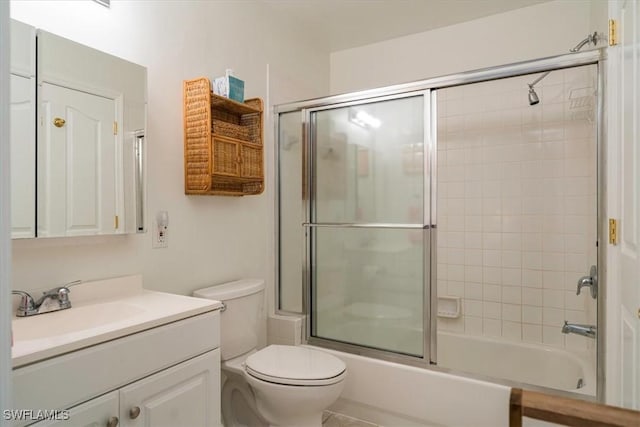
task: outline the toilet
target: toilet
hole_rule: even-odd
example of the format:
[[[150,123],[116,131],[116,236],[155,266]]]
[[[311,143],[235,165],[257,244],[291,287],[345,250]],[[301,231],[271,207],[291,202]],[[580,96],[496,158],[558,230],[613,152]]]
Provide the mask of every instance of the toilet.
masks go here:
[[[225,380],[222,387],[221,400],[222,414],[225,427],[250,426],[273,426],[320,427],[322,422],[322,412],[339,398],[346,376],[346,367],[343,361],[328,353],[300,346],[271,345],[261,350],[257,349],[259,328],[262,317],[265,284],[263,280],[240,280],[195,291],[193,296],[221,301],[224,305],[221,315],[221,365]]]

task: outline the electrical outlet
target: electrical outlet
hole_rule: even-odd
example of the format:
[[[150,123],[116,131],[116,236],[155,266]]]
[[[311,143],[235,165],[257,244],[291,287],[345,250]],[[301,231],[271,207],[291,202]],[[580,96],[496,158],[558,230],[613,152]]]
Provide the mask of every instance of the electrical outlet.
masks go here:
[[[167,211],[159,211],[156,216],[153,226],[152,241],[152,248],[168,248],[168,224],[169,224]]]

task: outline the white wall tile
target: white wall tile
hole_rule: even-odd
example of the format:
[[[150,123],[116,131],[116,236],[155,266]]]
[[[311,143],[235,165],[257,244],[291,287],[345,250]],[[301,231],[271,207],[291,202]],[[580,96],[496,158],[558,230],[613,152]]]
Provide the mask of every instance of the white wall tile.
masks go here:
[[[522,265],[522,251],[501,251],[502,265],[503,267],[512,268],[520,268]]]
[[[552,326],[561,328],[564,323],[565,319],[565,313],[563,309],[560,309],[548,307],[543,307],[543,325]]]
[[[502,286],[502,302],[510,304],[522,304],[522,288],[514,286]]]
[[[491,267],[500,267],[502,264],[501,251],[497,250],[483,250],[483,265]],[[498,243],[502,242],[498,233]]]
[[[561,327],[544,326],[542,327],[543,337],[543,344],[559,347],[564,347],[564,334],[561,333]]]
[[[501,302],[501,286],[496,284],[497,285],[489,284],[483,284],[483,300],[486,301]]]
[[[475,316],[465,316],[465,333],[470,335],[481,336],[483,333],[483,323],[482,312],[478,317]]]
[[[510,287],[516,286],[519,287],[522,285],[522,270],[519,268],[502,268],[501,273],[502,271],[502,279],[501,284]]]
[[[522,285],[527,287],[534,288],[542,288],[543,285],[542,280],[542,272],[539,270],[534,270],[524,269],[522,272]]]
[[[543,315],[541,307],[537,307],[526,305],[522,305],[522,323],[535,324],[539,325],[542,324]]]
[[[522,337],[523,341],[527,342],[540,343],[542,342],[542,325],[524,324],[522,326]]]
[[[543,304],[542,289],[537,288],[523,287],[522,290],[522,303],[528,305],[541,307]]]
[[[489,336],[500,337],[502,334],[502,325],[500,320],[488,318],[483,318],[483,334]]]
[[[469,299],[469,297],[465,296],[463,311],[464,316],[481,317],[483,316],[483,303],[481,300]]]
[[[521,251],[522,247],[522,233],[502,233],[502,249],[504,250],[517,251]]]
[[[483,254],[482,250],[478,249],[468,249],[466,250],[465,251],[465,264],[469,266],[482,266],[482,258]]]
[[[514,322],[522,322],[522,309],[520,304],[502,304],[502,319]]]
[[[469,282],[480,281],[482,276],[483,271],[481,266],[480,266],[469,265],[465,266],[465,282]]]
[[[522,325],[519,321],[515,322],[509,321],[502,321],[502,336],[507,339],[513,341],[520,341],[522,338]]]
[[[483,281],[488,284],[501,284],[501,269],[494,267],[483,267]]]
[[[555,290],[543,289],[543,306],[551,308],[564,308],[564,291]]]
[[[465,287],[465,285],[463,281],[453,281],[449,280],[448,283],[447,291],[449,296],[455,296],[464,297]]]
[[[542,252],[538,252],[524,251],[522,254],[523,259],[522,260],[522,264],[523,268],[531,270],[538,270],[542,268]]]

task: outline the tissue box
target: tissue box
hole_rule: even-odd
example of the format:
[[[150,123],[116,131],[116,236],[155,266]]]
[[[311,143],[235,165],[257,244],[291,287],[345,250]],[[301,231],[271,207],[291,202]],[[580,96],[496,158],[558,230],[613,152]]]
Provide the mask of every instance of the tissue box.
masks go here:
[[[217,95],[229,98],[238,102],[244,102],[244,81],[241,80],[231,75],[215,78],[213,82],[213,92]]]

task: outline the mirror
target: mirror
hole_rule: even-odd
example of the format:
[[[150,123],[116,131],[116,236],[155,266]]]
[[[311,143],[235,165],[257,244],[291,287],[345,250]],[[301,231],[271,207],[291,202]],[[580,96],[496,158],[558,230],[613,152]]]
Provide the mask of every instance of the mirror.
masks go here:
[[[37,62],[31,61],[32,75],[25,72],[15,77],[12,56],[12,153],[12,216],[13,237],[52,237],[121,234],[144,232],[143,222],[146,104],[146,68],[41,30],[14,21],[12,40],[22,45],[17,52],[32,52],[32,59],[37,45]]]

